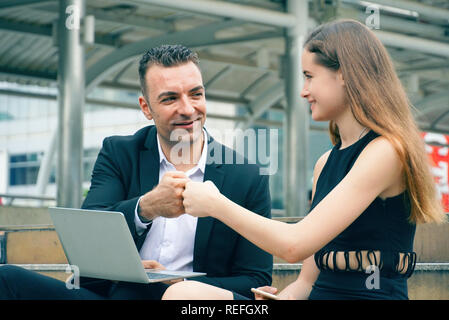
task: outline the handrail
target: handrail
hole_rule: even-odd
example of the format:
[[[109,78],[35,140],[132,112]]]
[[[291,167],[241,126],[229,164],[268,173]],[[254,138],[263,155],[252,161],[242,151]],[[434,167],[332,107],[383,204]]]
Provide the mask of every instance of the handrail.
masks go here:
[[[0,198],[10,198],[11,200],[10,199],[11,203],[14,199],[18,198],[19,199],[38,200],[51,200],[55,201],[56,199],[57,198],[43,195],[29,195],[11,194],[0,194]]]
[[[24,199],[41,200],[57,200],[55,199],[57,198],[43,195],[29,195],[11,194],[0,194],[0,197],[11,198],[15,199],[16,198]]]

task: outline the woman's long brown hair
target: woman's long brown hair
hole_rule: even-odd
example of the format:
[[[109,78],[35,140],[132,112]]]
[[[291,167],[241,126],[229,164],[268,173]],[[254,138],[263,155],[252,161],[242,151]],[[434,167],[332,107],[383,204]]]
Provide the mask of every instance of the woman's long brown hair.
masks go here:
[[[371,30],[355,20],[338,20],[317,27],[305,41],[304,48],[310,52],[315,53],[315,62],[334,71],[341,70],[345,85],[346,96],[347,102],[356,120],[363,126],[367,127],[389,140],[395,148],[403,164],[405,185],[411,202],[411,208],[410,221],[414,223],[441,222],[446,221],[446,215],[438,198],[434,179],[430,169],[429,160],[425,152],[424,143],[411,111],[412,106],[397,76],[387,50]],[[329,126],[331,140],[334,145],[340,142],[340,137],[338,127],[334,121],[330,121]]]

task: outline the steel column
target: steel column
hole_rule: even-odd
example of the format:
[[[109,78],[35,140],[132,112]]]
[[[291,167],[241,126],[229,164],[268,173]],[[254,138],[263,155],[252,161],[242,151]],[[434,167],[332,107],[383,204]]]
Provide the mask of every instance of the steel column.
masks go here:
[[[309,113],[305,101],[299,96],[303,85],[303,81],[301,65],[301,57],[303,49],[303,44],[307,31],[308,9],[308,2],[305,0],[288,0],[288,12],[296,17],[296,22],[295,26],[287,29],[286,42],[285,77],[285,83],[287,103],[285,122],[285,135],[284,152],[286,155],[286,162],[284,175],[285,179],[284,183],[286,198],[285,204],[286,216],[305,216],[308,209],[308,197],[309,181],[308,169],[309,147]]]
[[[59,57],[58,80],[58,88],[59,92],[58,99],[59,110],[58,123],[58,139],[57,184],[57,206],[79,208],[82,200],[82,167],[83,145],[83,115],[85,96],[85,72],[84,49],[81,36],[81,22],[85,14],[85,0],[60,0],[58,35]]]

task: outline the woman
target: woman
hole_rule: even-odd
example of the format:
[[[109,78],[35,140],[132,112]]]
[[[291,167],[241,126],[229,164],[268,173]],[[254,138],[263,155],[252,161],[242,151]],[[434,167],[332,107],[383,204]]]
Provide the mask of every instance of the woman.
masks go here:
[[[305,42],[302,63],[305,80],[301,94],[310,104],[313,119],[317,121],[329,121],[330,136],[334,147],[319,158],[314,169],[313,199],[310,212],[303,220],[295,224],[288,224],[263,218],[238,206],[219,193],[212,183],[188,183],[183,194],[186,212],[199,217],[210,215],[226,224],[261,248],[291,263],[303,261],[303,267],[297,280],[288,286],[278,295],[282,298],[312,299],[407,299],[407,278],[412,274],[417,257],[412,248],[417,223],[444,222],[445,215],[439,202],[421,137],[410,110],[410,105],[385,48],[372,32],[361,23],[350,20],[341,20],[320,26],[312,32]],[[176,284],[167,290],[164,298],[204,298],[229,299],[233,297],[231,292],[195,282],[189,281]],[[270,287],[259,288],[272,293],[277,289]]]

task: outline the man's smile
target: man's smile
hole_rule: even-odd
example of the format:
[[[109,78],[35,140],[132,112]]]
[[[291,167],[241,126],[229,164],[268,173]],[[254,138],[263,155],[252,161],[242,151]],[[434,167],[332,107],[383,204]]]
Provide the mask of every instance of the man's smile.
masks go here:
[[[173,122],[173,126],[175,126],[177,128],[181,128],[188,129],[193,128],[193,126],[195,122],[200,120],[201,118],[198,119],[190,120],[177,121]]]

